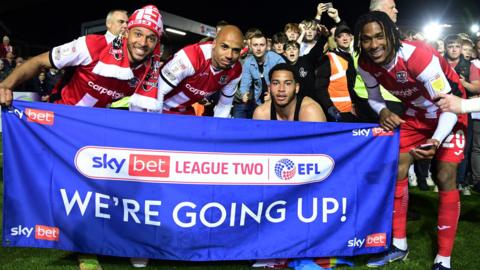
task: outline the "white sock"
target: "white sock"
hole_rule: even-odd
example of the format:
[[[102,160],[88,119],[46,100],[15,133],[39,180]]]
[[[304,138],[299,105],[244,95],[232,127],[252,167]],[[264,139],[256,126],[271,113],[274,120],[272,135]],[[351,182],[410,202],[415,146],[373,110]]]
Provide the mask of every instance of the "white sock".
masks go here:
[[[393,238],[393,245],[399,249],[404,251],[407,250],[408,246],[407,243],[407,239],[405,238]]]
[[[437,254],[436,259],[435,257],[434,263],[441,263],[443,267],[451,268],[450,261],[451,257],[449,256],[450,257],[445,257]]]

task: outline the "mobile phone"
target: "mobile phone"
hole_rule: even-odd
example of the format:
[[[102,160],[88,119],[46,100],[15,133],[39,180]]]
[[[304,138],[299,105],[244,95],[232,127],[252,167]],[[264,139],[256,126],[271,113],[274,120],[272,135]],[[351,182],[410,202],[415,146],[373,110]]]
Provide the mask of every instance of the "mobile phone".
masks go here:
[[[325,3],[325,4],[328,10],[328,8],[333,8],[333,6],[332,2],[329,2]]]
[[[425,143],[427,144],[422,144],[417,146],[417,149],[424,150],[429,150],[433,148],[434,146],[434,144],[430,143]]]

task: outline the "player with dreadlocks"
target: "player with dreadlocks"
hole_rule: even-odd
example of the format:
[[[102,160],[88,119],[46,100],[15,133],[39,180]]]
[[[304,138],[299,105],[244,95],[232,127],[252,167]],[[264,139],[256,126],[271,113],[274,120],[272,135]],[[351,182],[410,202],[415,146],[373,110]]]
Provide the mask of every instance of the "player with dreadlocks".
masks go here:
[[[406,233],[406,217],[408,202],[408,190],[407,171],[414,159],[431,159],[435,156],[437,164],[436,183],[439,187],[438,232],[438,251],[432,269],[437,270],[451,269],[450,261],[460,210],[459,194],[455,184],[457,165],[463,158],[464,137],[467,123],[466,115],[456,115],[450,112],[441,112],[434,101],[438,93],[453,93],[465,97],[465,91],[459,81],[459,77],[443,58],[432,48],[420,42],[401,41],[400,34],[392,20],[384,12],[374,11],[361,16],[358,20],[355,29],[356,50],[359,55],[359,71],[368,90],[369,105],[379,114],[380,127],[388,131],[400,126],[400,150],[398,171],[394,199],[394,207],[392,231],[393,237],[392,245],[389,250],[380,256],[369,261],[366,266],[379,267],[393,261],[406,259],[408,252]],[[380,93],[379,85],[381,85],[405,104],[407,110],[403,116],[398,115],[387,109]]]

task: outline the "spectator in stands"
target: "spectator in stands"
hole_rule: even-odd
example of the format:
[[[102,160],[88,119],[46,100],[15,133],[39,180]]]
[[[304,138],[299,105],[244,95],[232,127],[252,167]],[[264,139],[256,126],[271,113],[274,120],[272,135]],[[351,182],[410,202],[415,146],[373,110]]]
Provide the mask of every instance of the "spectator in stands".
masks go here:
[[[439,40],[441,39],[437,40],[429,41],[427,43],[431,46],[442,56],[444,56],[445,50],[444,44],[443,40]]]
[[[465,59],[463,53],[462,54],[464,44],[469,44],[467,40],[462,39],[457,35],[450,35],[445,38],[445,43],[446,49],[445,58],[450,65],[457,73],[461,77],[460,82],[467,91],[467,97],[470,98],[474,97],[480,93],[480,71],[476,66]],[[459,165],[457,173],[457,184],[459,189],[463,195],[470,195],[470,186],[466,179],[466,176],[470,166],[469,161],[472,148],[473,132],[472,119],[469,113],[469,123],[466,137],[464,153],[466,157]],[[467,43],[463,42],[467,41]]]
[[[274,52],[266,50],[266,36],[258,33],[251,38],[252,55],[249,55],[246,59],[243,66],[242,79],[238,91],[241,98],[241,103],[235,104],[233,110],[233,117],[238,118],[252,118],[255,107],[264,103],[265,95],[267,94],[269,82],[268,77],[268,73],[272,67],[279,63],[283,63],[286,61],[283,58]]]
[[[287,43],[288,39],[288,38],[284,32],[279,32],[275,34],[274,34],[272,38],[273,46],[273,51],[280,55],[280,56],[284,55],[285,50],[284,49],[284,45]]]
[[[438,92],[454,93],[465,97],[465,89],[461,86],[459,77],[448,64],[434,49],[422,42],[414,42],[402,41],[398,29],[391,19],[383,12],[374,11],[361,16],[358,20],[355,29],[355,39],[359,41],[355,50],[360,53],[358,71],[364,80],[368,91],[370,104],[379,115],[381,128],[389,132],[400,126],[400,152],[397,179],[395,190],[393,220],[393,242],[389,250],[378,257],[370,260],[367,265],[371,267],[379,267],[394,261],[405,259],[408,254],[406,219],[408,200],[407,171],[413,159],[431,159],[435,156],[438,170],[435,179],[439,187],[438,229],[438,252],[433,264],[432,270],[451,270],[450,262],[460,211],[460,199],[455,183],[457,165],[463,158],[463,143],[456,143],[463,140],[467,122],[466,115],[456,115],[452,113],[440,112],[433,102]],[[381,96],[379,86],[380,84],[403,101],[408,108],[407,112],[401,117],[387,109]],[[449,139],[457,136],[458,140],[444,142],[448,135]]]
[[[327,111],[327,116],[329,121],[344,122],[357,122],[355,107],[357,97],[354,91],[354,87],[356,78],[356,70],[353,58],[350,52],[350,47],[352,40],[352,30],[344,23],[336,27],[334,35],[336,44],[336,48],[322,57],[319,68],[317,71],[317,87],[316,91],[323,108]]]
[[[261,30],[257,28],[251,28],[246,31],[244,36],[245,38],[245,48],[247,49],[245,53],[243,49],[242,51],[242,55],[245,57],[252,53],[252,49],[251,44],[252,37],[258,34],[262,34]]]
[[[7,77],[9,73],[6,71],[4,63],[4,60],[0,59],[0,82],[1,82]]]
[[[474,46],[472,41],[468,39],[462,39],[461,46],[461,52],[465,60],[469,61],[473,59],[472,56],[473,48]]]
[[[33,79],[32,87],[31,91],[39,93],[41,98],[41,101],[46,102],[48,102],[50,93],[47,88],[46,85],[46,73],[43,71],[39,73],[38,77]]]
[[[6,71],[9,73],[15,69],[16,62],[15,61],[15,57],[13,53],[12,52],[8,52],[3,60],[5,67]]]
[[[107,31],[105,34],[106,37],[108,42],[110,42],[114,40],[118,35],[123,34],[125,33],[127,29],[128,17],[128,12],[124,10],[119,9],[116,9],[109,11],[106,18],[106,23]]]
[[[324,47],[327,41],[328,30],[324,25],[319,25],[318,28],[321,34],[319,39],[309,53],[299,57],[300,51],[300,46],[298,42],[289,40],[285,46],[285,55],[289,64],[293,66],[298,76],[298,82],[300,86],[299,96],[308,96],[316,100],[317,97],[315,91],[315,71],[318,59],[322,56]],[[300,23],[300,28],[303,33],[299,36],[303,36],[305,32],[305,26]]]
[[[325,122],[326,120],[324,113],[319,104],[309,97],[304,97],[297,95],[299,91],[300,87],[295,69],[290,65],[285,63],[281,63],[274,66],[270,71],[269,76],[271,84],[268,86],[271,98],[263,104],[257,107],[253,115],[253,119],[266,120],[300,121],[317,122]]]
[[[0,46],[0,60],[1,58],[5,58],[7,57],[7,53],[12,53],[13,55],[13,48],[10,44],[10,39],[8,36],[4,36],[2,46]]]
[[[445,47],[444,43],[442,39],[438,39],[437,41],[436,39],[437,48],[436,48],[440,55],[443,56],[444,56],[445,52]]]
[[[394,0],[371,0],[369,10],[372,11],[381,11],[387,14],[394,23],[398,22],[397,21],[397,17],[398,11]]]
[[[284,28],[284,32],[286,35],[288,39],[288,41],[298,41],[299,36],[301,31],[298,24],[296,23],[287,23]]]
[[[480,37],[478,37],[475,41],[475,46],[476,58],[479,59],[480,59]]]
[[[317,41],[317,33],[318,25],[316,21],[311,19],[306,19],[301,22],[301,24],[304,28],[301,30],[303,31],[300,36],[301,39],[303,35],[303,38],[300,43],[300,56],[302,56],[309,53],[310,51],[315,45]]]
[[[24,58],[19,56],[20,57],[15,58],[15,66],[16,68],[23,64],[25,61],[25,59]]]
[[[49,68],[47,72],[46,73],[46,79],[45,84],[46,82],[46,87],[49,93],[51,93],[55,86],[61,79],[63,75],[63,72],[55,68]]]

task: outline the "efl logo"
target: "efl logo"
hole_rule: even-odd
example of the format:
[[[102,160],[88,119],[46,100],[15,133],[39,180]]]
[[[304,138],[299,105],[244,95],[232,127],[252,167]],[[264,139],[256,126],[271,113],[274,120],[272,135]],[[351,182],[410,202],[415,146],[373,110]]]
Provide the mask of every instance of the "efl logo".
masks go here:
[[[25,112],[27,116],[27,121],[47,125],[53,125],[54,121],[54,112],[51,111],[39,110],[27,108]]]
[[[147,155],[131,154],[129,158],[129,170],[128,172],[130,176],[135,176],[158,177],[169,177],[170,173],[170,156],[151,155]]]
[[[381,128],[372,128],[372,132],[373,136],[393,136],[394,134],[394,132],[392,131],[386,131]]]
[[[385,247],[386,245],[386,233],[375,233],[377,234],[372,234],[367,236],[365,247]]]
[[[57,227],[52,227],[41,225],[36,225],[35,228],[35,239],[45,240],[50,241],[59,241],[59,228]]]
[[[275,165],[275,173],[280,179],[284,180],[288,180],[292,179],[295,175],[296,171],[295,164],[289,159],[284,158],[284,159],[279,160]]]

